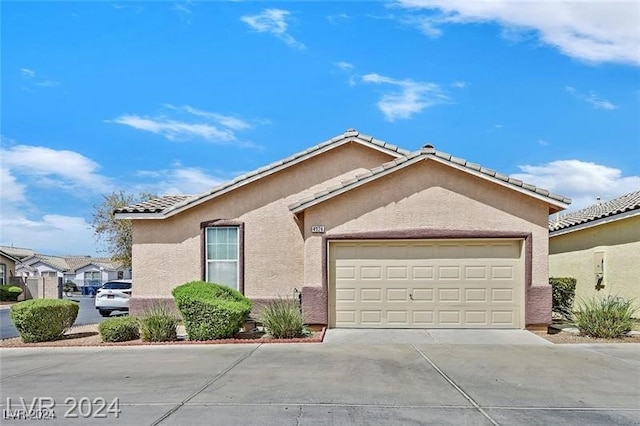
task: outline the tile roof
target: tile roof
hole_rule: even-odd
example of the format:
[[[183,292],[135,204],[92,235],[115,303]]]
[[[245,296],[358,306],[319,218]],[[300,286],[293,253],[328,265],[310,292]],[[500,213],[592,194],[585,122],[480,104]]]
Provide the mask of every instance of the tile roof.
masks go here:
[[[159,213],[166,214],[209,199],[233,189],[254,181],[262,177],[293,164],[337,146],[350,142],[357,142],[375,147],[383,151],[394,154],[401,158],[410,152],[368,135],[362,134],[354,129],[348,129],[344,133],[320,143],[307,149],[248,173],[241,175],[230,181],[218,186],[207,192],[194,196],[165,196],[134,205],[115,210],[115,213],[123,214],[130,213],[136,214],[151,213]]]
[[[578,211],[561,215],[556,219],[552,218],[549,222],[549,228],[551,232],[563,230],[579,225],[595,221],[599,219],[612,218],[616,215],[636,210],[640,210],[640,191],[635,191],[606,202],[600,202]]]
[[[119,267],[108,258],[96,258],[89,256],[54,256],[39,254],[35,254],[27,258],[22,259],[20,266],[23,267],[29,267],[36,263],[40,262],[58,270],[62,272],[74,272],[79,269],[88,265],[93,264],[109,270],[115,270]]]
[[[553,194],[546,190],[510,177],[461,158],[454,157],[447,153],[435,150],[430,144],[419,150],[372,169],[365,173],[319,193],[315,194],[289,206],[292,212],[297,213],[324,200],[354,188],[364,183],[377,178],[385,174],[425,159],[430,158],[472,173],[483,175],[488,178],[501,181],[508,185],[522,190],[526,193],[539,196],[564,204],[570,204],[571,200],[560,195]]]
[[[35,251],[27,248],[23,248],[10,246],[0,246],[0,250],[14,257],[14,258],[21,259],[35,254]]]

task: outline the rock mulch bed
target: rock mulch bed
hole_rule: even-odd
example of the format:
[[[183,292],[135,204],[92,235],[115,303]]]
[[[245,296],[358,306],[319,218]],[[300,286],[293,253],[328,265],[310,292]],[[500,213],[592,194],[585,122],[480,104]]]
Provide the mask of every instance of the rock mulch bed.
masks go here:
[[[20,337],[0,340],[0,348],[4,348],[17,347],[21,348],[34,347],[66,347],[89,346],[130,346],[153,345],[183,345],[206,344],[228,344],[265,343],[321,343],[324,337],[325,330],[314,332],[311,336],[303,338],[285,339],[276,339],[261,333],[239,333],[233,338],[208,341],[189,341],[184,339],[179,331],[179,340],[174,342],[144,342],[140,339],[125,342],[111,343],[104,343],[99,335],[97,323],[92,325],[78,326],[72,328],[64,334],[62,338],[58,340],[48,342],[30,343],[23,343]]]

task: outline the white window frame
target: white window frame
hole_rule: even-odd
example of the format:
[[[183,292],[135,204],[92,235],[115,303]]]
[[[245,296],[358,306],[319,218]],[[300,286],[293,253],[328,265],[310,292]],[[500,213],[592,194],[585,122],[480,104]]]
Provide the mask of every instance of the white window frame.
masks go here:
[[[7,266],[5,263],[0,263],[0,285],[2,285],[6,284]]]
[[[235,286],[230,286],[227,284],[223,284],[238,291],[241,291],[240,286],[240,268],[241,264],[240,259],[240,226],[211,226],[205,228],[205,280],[209,280],[209,264],[216,262],[227,262],[236,261],[236,279]],[[235,259],[222,259],[218,260],[214,259],[209,259],[209,230],[233,230],[236,234],[236,248]]]

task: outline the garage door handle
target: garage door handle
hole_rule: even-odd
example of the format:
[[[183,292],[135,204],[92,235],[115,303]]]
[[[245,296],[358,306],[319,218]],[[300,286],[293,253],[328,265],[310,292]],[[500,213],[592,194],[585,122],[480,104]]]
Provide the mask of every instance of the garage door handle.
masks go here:
[[[413,296],[410,292],[409,296],[411,300],[415,300],[413,298]]]

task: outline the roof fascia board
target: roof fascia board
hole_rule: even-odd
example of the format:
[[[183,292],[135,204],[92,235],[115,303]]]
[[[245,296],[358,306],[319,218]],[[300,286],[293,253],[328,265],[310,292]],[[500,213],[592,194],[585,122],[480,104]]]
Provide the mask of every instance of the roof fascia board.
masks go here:
[[[113,218],[120,220],[146,219],[164,219],[165,217],[163,213],[138,213],[128,212],[126,213],[115,213]]]
[[[290,161],[271,168],[262,172],[210,194],[194,200],[187,204],[178,207],[171,210],[159,213],[148,214],[154,216],[146,217],[142,217],[137,214],[122,214],[127,216],[120,216],[118,213],[116,217],[122,219],[162,219],[170,217],[187,209],[191,208],[232,191],[236,189],[252,183],[258,180],[300,163],[308,159],[342,146],[348,143],[355,142],[367,147],[372,148],[396,158],[403,157],[401,153],[382,147],[354,136],[348,136],[343,139],[326,145],[306,154],[300,156]]]
[[[5,252],[0,250],[0,254],[6,258],[14,262],[15,263],[19,263],[20,261],[20,260],[12,256]]]
[[[617,214],[608,216],[594,220],[571,226],[554,231],[550,231],[549,234],[550,237],[554,237],[563,235],[592,227],[621,220],[640,215],[640,208],[632,210]]]
[[[486,180],[500,185],[506,188],[514,190],[523,194],[540,200],[557,207],[561,210],[566,209],[569,205],[558,200],[555,200],[551,198],[517,186],[501,180],[481,172],[473,170],[446,160],[440,158],[434,155],[429,155],[429,158],[443,164]]]

